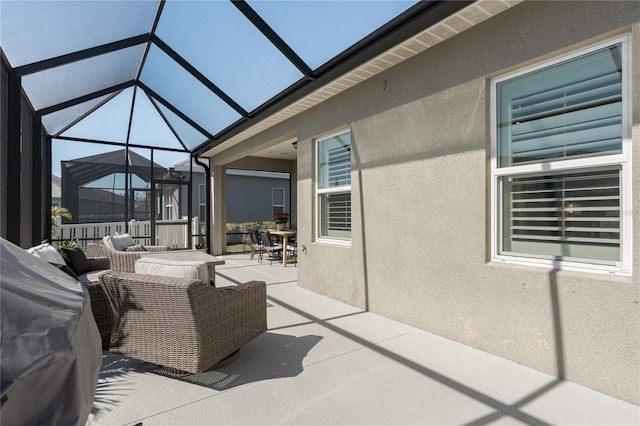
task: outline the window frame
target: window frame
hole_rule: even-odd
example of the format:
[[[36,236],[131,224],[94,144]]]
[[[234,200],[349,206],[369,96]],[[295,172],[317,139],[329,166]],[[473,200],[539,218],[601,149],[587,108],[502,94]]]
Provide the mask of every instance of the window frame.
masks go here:
[[[315,213],[314,218],[315,240],[319,242],[350,246],[352,241],[352,235],[348,238],[342,238],[323,236],[321,235],[322,221],[322,208],[321,197],[324,195],[339,194],[348,194],[351,199],[351,178],[349,185],[337,186],[338,187],[319,188],[320,158],[321,160],[320,150],[321,142],[343,134],[349,133],[352,141],[353,133],[351,128],[345,128],[322,136],[315,139],[314,143],[315,153],[315,170],[314,177],[315,183],[314,187],[315,197]],[[350,151],[350,176],[353,172],[351,164],[352,160],[351,149]]]
[[[523,67],[490,80],[490,126],[491,148],[490,156],[491,170],[491,260],[496,262],[545,267],[551,267],[555,269],[623,275],[632,275],[632,248],[633,242],[632,229],[632,166],[631,162],[632,132],[631,42],[630,34],[613,38],[528,66]],[[580,158],[562,159],[502,167],[498,167],[498,139],[497,124],[499,107],[497,93],[498,84],[596,51],[616,45],[621,44],[622,60],[622,132],[622,153]],[[503,219],[505,215],[503,209],[504,179],[537,173],[547,173],[567,171],[578,171],[594,168],[601,169],[614,166],[620,167],[620,260],[616,262],[596,262],[586,259],[582,261],[553,258],[524,253],[514,254],[501,253],[503,241]]]
[[[164,213],[166,217],[163,216],[162,220],[173,220],[174,213],[173,204],[173,194],[170,187],[168,188],[164,188],[163,200],[164,208]]]

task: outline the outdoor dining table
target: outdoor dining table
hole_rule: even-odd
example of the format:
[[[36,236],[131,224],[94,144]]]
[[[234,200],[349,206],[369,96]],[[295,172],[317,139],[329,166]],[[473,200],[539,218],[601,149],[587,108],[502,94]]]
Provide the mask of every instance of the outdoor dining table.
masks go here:
[[[287,254],[288,237],[295,237],[297,232],[296,230],[282,230],[268,229],[270,234],[278,236],[282,238],[283,254],[282,258],[283,260],[283,267],[287,266]]]

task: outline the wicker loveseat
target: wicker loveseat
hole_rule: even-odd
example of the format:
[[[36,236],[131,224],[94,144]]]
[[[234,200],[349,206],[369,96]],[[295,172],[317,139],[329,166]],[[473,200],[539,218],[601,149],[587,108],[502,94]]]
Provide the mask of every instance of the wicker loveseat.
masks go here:
[[[89,243],[87,246],[87,250],[90,256],[95,257],[106,257],[109,259],[112,270],[124,272],[134,272],[135,261],[145,254],[145,252],[157,252],[168,251],[169,247],[165,245],[155,245],[144,246],[144,251],[121,251],[113,249],[105,245],[102,241],[94,243]]]
[[[103,348],[108,348],[110,340],[111,328],[112,323],[110,310],[104,290],[99,281],[99,275],[110,269],[110,260],[106,257],[83,257],[84,267],[87,272],[77,275],[77,279],[86,287],[89,293],[91,306],[95,321],[100,333]],[[69,264],[71,269],[77,271],[74,264]]]
[[[198,280],[110,271],[99,276],[112,312],[113,323],[111,331],[110,351],[165,367],[172,370],[193,373],[206,371],[266,330],[266,282],[253,281],[233,287],[217,288]]]
[[[110,268],[110,262],[107,257],[97,254],[93,257],[86,257],[80,248],[65,248],[59,249],[48,243],[44,243],[37,246],[29,248],[27,252],[57,267],[83,284],[88,290],[94,318],[100,332],[103,347],[108,347],[110,339],[111,327],[111,314],[104,291],[99,281],[99,275]]]

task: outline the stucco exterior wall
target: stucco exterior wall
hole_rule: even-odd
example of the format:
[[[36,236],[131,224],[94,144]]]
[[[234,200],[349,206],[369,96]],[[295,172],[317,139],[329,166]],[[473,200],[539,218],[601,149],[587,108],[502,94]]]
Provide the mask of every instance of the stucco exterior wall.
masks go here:
[[[256,137],[251,143],[270,140],[295,131],[298,137],[298,283],[302,287],[380,314],[637,404],[640,400],[640,295],[639,286],[640,259],[640,2],[545,2],[527,1],[407,61]],[[490,78],[607,38],[632,31],[633,101],[633,276],[614,276],[494,263],[490,259],[490,146],[489,123]],[[352,243],[350,247],[314,242],[314,138],[349,126],[352,130]]]
[[[313,111],[314,123],[322,125],[299,140],[310,157],[298,161],[300,169],[313,167],[312,137],[348,124],[353,130],[353,165],[352,202],[353,238],[351,250],[312,242],[299,267],[299,285],[452,339],[639,404],[640,317],[638,271],[640,198],[635,197],[634,263],[635,277],[619,277],[490,263],[489,190],[489,77],[606,37],[606,33],[622,29],[640,17],[639,4],[606,2],[535,2],[523,4],[360,85]],[[300,172],[300,182],[299,211],[313,212],[312,171]],[[634,84],[634,164],[639,164],[637,145],[640,134],[638,83]],[[633,67],[636,83],[640,66],[639,26],[636,21],[633,30]],[[638,173],[634,173],[634,194],[639,194]],[[313,241],[310,228],[307,241]]]

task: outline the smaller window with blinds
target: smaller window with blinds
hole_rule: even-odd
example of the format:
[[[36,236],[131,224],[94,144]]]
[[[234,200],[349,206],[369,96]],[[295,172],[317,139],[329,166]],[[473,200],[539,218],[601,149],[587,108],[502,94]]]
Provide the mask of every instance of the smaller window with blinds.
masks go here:
[[[630,273],[630,235],[631,210],[629,157],[630,135],[627,41],[625,37],[492,80],[492,189],[493,259],[520,263],[550,265],[557,268]]]
[[[344,131],[337,134],[317,140],[317,164],[316,187],[317,203],[316,225],[317,239],[328,241],[347,243],[351,241],[351,131]]]

